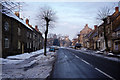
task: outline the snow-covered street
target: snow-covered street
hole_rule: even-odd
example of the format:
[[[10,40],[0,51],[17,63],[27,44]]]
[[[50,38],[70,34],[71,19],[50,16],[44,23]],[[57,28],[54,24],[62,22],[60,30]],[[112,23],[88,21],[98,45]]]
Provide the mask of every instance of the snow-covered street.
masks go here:
[[[2,78],[42,78],[44,79],[48,77],[52,69],[52,65],[53,65],[55,59],[56,53],[53,52],[47,52],[47,56],[44,56],[43,54],[43,50],[44,49],[40,50],[34,52],[21,54],[22,55],[10,56],[5,59],[1,58],[2,62],[1,65],[2,63]],[[48,49],[46,50],[48,51]]]

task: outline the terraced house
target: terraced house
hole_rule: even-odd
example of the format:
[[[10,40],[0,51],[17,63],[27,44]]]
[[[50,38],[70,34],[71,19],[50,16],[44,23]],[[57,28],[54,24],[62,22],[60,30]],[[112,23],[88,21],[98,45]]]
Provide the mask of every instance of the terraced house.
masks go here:
[[[104,35],[105,35],[107,39],[107,43],[109,51],[116,53],[120,53],[120,14],[119,7],[117,7],[116,6],[115,11],[112,15],[110,15],[103,20],[104,21],[101,25],[97,26],[94,26],[97,28],[95,29],[90,33],[88,34],[83,38],[86,40],[84,40],[87,45],[86,47],[85,45],[86,48],[91,49],[104,51],[106,48],[105,39]],[[105,26],[105,30],[104,28]]]
[[[43,43],[44,37],[43,39],[42,34],[38,29],[36,25],[34,29],[29,23],[29,21],[27,18],[25,23],[22,18],[20,18],[19,12],[15,12],[15,14],[13,13],[9,10],[7,10],[7,8],[3,6],[2,5],[2,9],[0,13],[1,15],[2,22],[1,22],[2,24],[0,26],[0,37],[1,35],[0,40],[0,51],[2,52],[0,52],[2,55],[2,57],[6,57],[12,55],[20,54],[22,53],[29,52],[41,49],[42,47],[43,49]]]

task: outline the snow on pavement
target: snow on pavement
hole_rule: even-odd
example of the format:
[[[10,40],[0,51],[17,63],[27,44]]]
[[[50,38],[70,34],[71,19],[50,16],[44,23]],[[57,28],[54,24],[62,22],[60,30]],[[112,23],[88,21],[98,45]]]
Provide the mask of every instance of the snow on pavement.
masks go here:
[[[8,56],[7,59],[22,59],[22,60],[30,58],[30,57],[35,55],[38,54],[42,54],[44,51],[44,49],[40,49],[42,50],[38,50],[34,52],[21,54],[19,55],[12,56]],[[47,48],[47,52],[49,49],[50,48]]]
[[[49,76],[52,69],[52,65],[53,65],[55,59],[56,53],[52,52],[53,53],[49,52],[48,51],[47,56],[45,56],[42,54],[38,56],[35,57],[34,60],[26,64],[22,64],[24,66],[21,66],[21,64],[5,64],[3,66],[3,70],[2,77],[5,78],[47,78]],[[7,66],[12,66],[10,67]]]
[[[21,54],[19,55],[12,56],[8,56],[6,59],[2,58],[0,58],[0,62],[1,61],[3,62],[1,63],[0,64],[17,64],[25,60],[26,59],[28,59],[33,56],[38,54],[42,54],[44,51],[44,49],[40,49],[42,50],[38,50],[34,52]],[[47,52],[49,49],[50,48],[47,48]]]

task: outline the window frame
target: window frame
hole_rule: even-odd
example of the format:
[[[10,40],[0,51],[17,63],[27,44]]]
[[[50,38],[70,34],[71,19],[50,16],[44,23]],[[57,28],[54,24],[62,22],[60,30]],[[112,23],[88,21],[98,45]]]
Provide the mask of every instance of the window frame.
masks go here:
[[[4,45],[5,48],[9,48],[9,39],[8,38],[3,39],[5,40]],[[6,43],[7,43],[7,46],[6,46]],[[6,42],[7,41],[7,42]]]
[[[9,31],[9,23],[6,21],[4,24],[4,29],[5,31]],[[7,29],[6,30],[6,28],[7,28]]]

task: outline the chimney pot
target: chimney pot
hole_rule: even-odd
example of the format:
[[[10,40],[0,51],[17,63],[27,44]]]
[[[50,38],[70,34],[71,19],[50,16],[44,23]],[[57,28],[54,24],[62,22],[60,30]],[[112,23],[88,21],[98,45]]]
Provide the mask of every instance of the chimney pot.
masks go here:
[[[86,24],[86,27],[88,27],[88,24]]]
[[[26,19],[26,23],[28,26],[29,22],[29,21],[30,20]]]
[[[94,29],[96,30],[97,29],[97,25],[94,25]]]
[[[19,12],[17,11],[16,10],[15,14],[18,18],[19,16]]]
[[[35,28],[38,29],[38,26],[36,24]]]
[[[35,30],[39,32],[38,27],[36,24],[35,29]]]
[[[119,7],[115,7],[115,12],[119,12]]]

